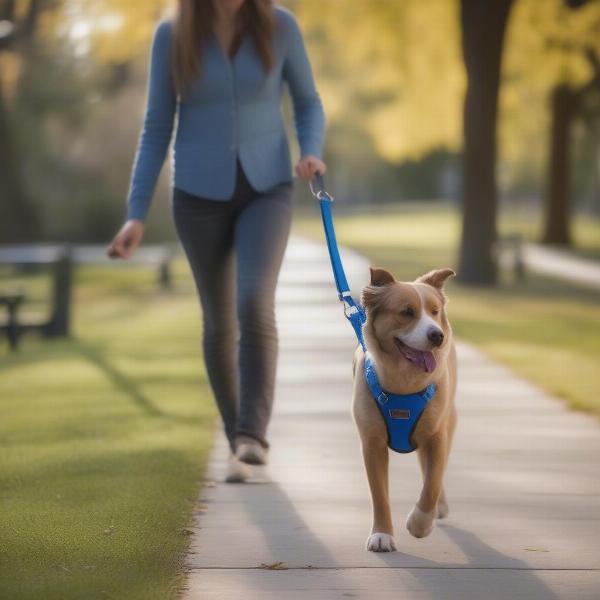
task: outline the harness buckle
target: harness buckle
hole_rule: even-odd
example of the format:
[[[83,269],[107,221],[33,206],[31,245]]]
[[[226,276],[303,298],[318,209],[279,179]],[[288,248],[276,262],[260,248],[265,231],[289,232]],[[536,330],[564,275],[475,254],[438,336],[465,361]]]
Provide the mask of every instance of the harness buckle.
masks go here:
[[[389,399],[386,393],[382,391],[379,395],[378,394],[377,400],[380,404],[384,404],[388,402]]]
[[[338,297],[341,302],[343,302],[344,314],[346,318],[350,319],[351,315],[355,315],[359,312],[359,308],[356,306],[349,290],[338,293]]]
[[[350,318],[350,316],[355,314],[359,312],[357,307],[356,306],[352,306],[344,302],[344,313],[347,318]]]

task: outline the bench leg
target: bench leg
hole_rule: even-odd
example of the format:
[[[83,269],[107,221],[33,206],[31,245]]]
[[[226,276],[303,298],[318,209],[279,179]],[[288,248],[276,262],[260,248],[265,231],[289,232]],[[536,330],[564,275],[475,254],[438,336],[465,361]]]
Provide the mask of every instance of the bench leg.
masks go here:
[[[16,350],[18,346],[19,336],[19,329],[16,314],[16,306],[11,305],[8,309],[8,315],[7,334],[9,345],[12,351]]]

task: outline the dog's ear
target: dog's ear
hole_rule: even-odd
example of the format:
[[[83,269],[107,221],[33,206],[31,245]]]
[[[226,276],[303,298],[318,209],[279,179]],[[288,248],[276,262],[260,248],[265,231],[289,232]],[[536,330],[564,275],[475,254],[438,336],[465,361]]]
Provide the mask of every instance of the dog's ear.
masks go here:
[[[386,269],[374,267],[370,267],[370,285],[378,287],[386,285],[394,282],[395,280],[394,276],[388,271]]]
[[[380,286],[369,285],[363,288],[361,296],[361,304],[369,313],[373,313],[383,300],[386,290],[384,286]]]
[[[361,302],[364,307],[371,312],[374,311],[383,299],[386,291],[385,287],[395,281],[393,275],[388,271],[382,268],[370,267],[370,284],[363,289],[361,298]]]
[[[415,283],[422,283],[430,285],[442,291],[442,289],[447,279],[452,276],[455,276],[456,274],[452,269],[448,268],[433,270],[421,276],[415,280]]]

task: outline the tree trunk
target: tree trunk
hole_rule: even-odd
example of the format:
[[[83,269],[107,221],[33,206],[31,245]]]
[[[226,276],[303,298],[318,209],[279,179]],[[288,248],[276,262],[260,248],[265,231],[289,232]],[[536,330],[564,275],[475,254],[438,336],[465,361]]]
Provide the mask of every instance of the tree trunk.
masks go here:
[[[28,196],[22,176],[21,164],[15,146],[15,141],[10,126],[8,111],[0,80],[0,243],[9,243],[33,241],[40,235],[40,225],[39,220]]]
[[[463,224],[458,277],[465,283],[490,285],[496,283],[497,273],[495,254],[497,190],[495,173],[496,157],[496,128],[501,59],[505,31],[512,0],[461,0],[462,45],[468,83],[464,107],[464,142],[463,165],[464,182],[463,201]]]
[[[548,244],[571,245],[570,224],[569,193],[570,175],[569,155],[572,123],[577,109],[578,93],[566,84],[560,84],[553,90],[551,103],[552,109],[552,118],[549,163],[548,168],[548,185],[546,203],[544,230],[542,242]]]

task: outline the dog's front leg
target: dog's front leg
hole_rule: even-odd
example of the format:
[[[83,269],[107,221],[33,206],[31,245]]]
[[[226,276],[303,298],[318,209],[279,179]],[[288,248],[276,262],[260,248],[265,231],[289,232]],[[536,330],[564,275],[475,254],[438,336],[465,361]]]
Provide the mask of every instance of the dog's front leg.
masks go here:
[[[437,511],[437,518],[442,519],[447,517],[449,513],[449,509],[444,486],[442,486],[438,502]],[[427,466],[426,463],[426,456],[424,452],[418,451],[417,453],[419,461],[423,478],[424,480]]]
[[[387,443],[379,437],[362,440],[362,452],[371,494],[373,514],[373,522],[371,532],[366,544],[367,550],[377,552],[387,552],[396,550],[395,542],[393,536],[393,528],[389,497],[388,467],[389,457]]]
[[[413,536],[419,538],[426,537],[433,528],[435,519],[438,515],[438,503],[443,493],[443,477],[447,461],[448,449],[448,436],[444,433],[439,433],[433,437],[418,450],[424,478],[422,491],[419,499],[407,518],[406,527]]]

